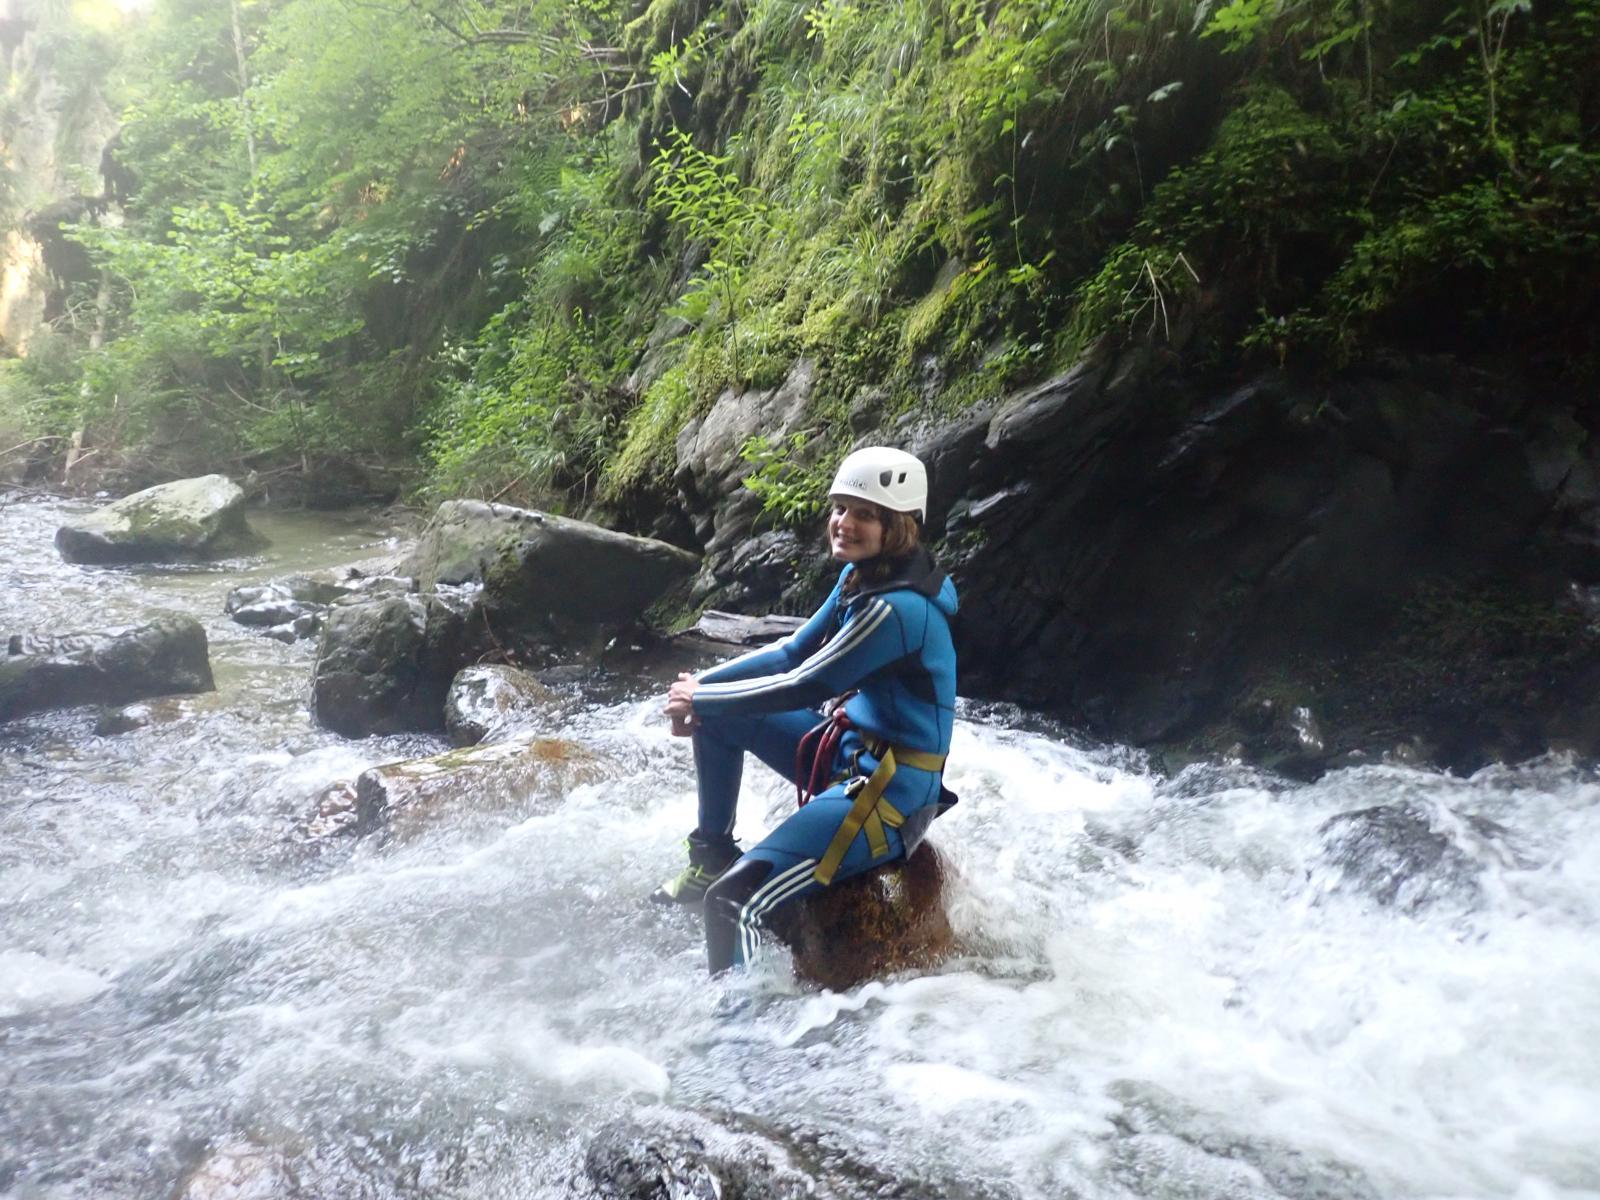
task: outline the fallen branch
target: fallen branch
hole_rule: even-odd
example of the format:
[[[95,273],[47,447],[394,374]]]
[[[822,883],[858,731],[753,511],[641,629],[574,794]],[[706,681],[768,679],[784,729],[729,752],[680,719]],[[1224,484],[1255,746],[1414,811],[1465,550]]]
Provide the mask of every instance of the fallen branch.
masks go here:
[[[6,457],[18,451],[46,442],[68,440],[62,435],[50,435],[46,434],[23,442],[0,452],[0,457]]]

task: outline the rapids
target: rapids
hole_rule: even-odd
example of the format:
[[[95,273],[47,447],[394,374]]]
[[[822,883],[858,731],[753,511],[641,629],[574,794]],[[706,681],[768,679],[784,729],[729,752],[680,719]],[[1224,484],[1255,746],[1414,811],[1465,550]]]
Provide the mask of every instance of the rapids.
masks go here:
[[[1164,776],[1127,748],[1097,744],[1011,709],[966,705],[948,779],[963,801],[932,834],[959,873],[948,899],[964,952],[941,970],[833,995],[799,988],[776,952],[732,984],[705,979],[698,917],[642,902],[677,862],[694,816],[692,761],[658,716],[660,681],[627,666],[590,681],[568,733],[614,765],[619,778],[566,799],[437,825],[411,840],[306,839],[299,826],[323,789],[374,764],[442,749],[430,736],[345,740],[313,726],[305,710],[313,645],[275,643],[224,618],[222,597],[235,584],[395,551],[371,516],[254,515],[273,548],[217,567],[137,570],[63,565],[50,542],[67,503],[0,501],[0,585],[8,632],[99,629],[171,610],[205,622],[219,689],[181,701],[168,722],[101,737],[88,709],[41,715],[0,726],[0,1194],[9,1197],[586,1197],[600,1194],[584,1159],[595,1131],[624,1117],[644,1128],[694,1129],[705,1144],[779,1148],[817,1196],[1041,1198],[1579,1197],[1600,1195],[1600,785],[1594,767],[1557,758],[1460,777],[1377,763],[1300,785],[1223,762]],[[1409,860],[1397,893],[1325,821],[1374,806],[1405,807],[1446,852]],[[749,770],[739,834],[753,839],[789,795],[773,775]],[[741,1014],[717,1015],[730,991],[750,998]],[[660,1196],[714,1195],[664,1183]]]

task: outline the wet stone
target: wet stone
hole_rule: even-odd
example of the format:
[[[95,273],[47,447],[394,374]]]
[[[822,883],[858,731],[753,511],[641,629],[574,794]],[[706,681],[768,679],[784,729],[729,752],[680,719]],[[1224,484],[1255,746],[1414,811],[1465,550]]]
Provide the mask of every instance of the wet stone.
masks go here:
[[[147,697],[212,690],[214,686],[204,628],[190,616],[165,616],[142,625],[100,632],[53,635],[12,635],[7,641],[7,654],[0,658],[0,721],[28,713],[93,703],[123,704]]]
[[[1482,874],[1489,864],[1513,865],[1515,859],[1503,841],[1508,831],[1494,822],[1478,816],[1464,816],[1442,808],[1409,801],[1337,814],[1318,828],[1324,849],[1311,876],[1329,894],[1360,893],[1382,905],[1414,913],[1442,903],[1474,907],[1482,899]]]
[[[561,698],[526,670],[503,664],[480,664],[463,668],[453,679],[445,701],[445,724],[453,742],[459,746],[497,740],[518,730],[529,731],[545,724],[562,705]]]
[[[601,1196],[611,1200],[798,1200],[816,1195],[810,1181],[785,1163],[780,1150],[764,1142],[709,1127],[700,1129],[619,1121],[603,1127],[592,1137],[584,1157],[584,1172]]]
[[[791,949],[797,978],[840,992],[899,971],[932,969],[956,951],[956,942],[944,904],[944,884],[948,868],[935,845],[926,840],[910,858],[835,884],[825,890],[778,909],[768,921],[773,934]]]
[[[438,755],[370,768],[356,780],[356,828],[362,834],[384,826],[391,836],[412,836],[442,820],[510,810],[520,815],[547,810],[560,802],[571,789],[613,777],[616,769],[576,742],[556,738],[527,737],[454,750]]]
[[[188,1176],[177,1193],[177,1200],[278,1200],[303,1194],[297,1186],[294,1176],[281,1154],[263,1147],[242,1143],[225,1146],[215,1151]]]
[[[187,709],[177,698],[166,697],[158,699],[104,710],[95,722],[94,733],[98,736],[115,736],[155,725],[168,724],[184,719],[189,714]]]

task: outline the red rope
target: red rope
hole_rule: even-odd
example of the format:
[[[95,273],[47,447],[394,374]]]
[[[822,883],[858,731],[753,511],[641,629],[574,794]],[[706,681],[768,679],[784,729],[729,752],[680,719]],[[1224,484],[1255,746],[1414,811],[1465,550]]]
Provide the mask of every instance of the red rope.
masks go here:
[[[797,745],[794,777],[797,791],[797,806],[802,807],[828,786],[832,775],[832,767],[844,734],[852,725],[841,702],[829,718],[807,732]],[[814,749],[808,749],[814,740]]]

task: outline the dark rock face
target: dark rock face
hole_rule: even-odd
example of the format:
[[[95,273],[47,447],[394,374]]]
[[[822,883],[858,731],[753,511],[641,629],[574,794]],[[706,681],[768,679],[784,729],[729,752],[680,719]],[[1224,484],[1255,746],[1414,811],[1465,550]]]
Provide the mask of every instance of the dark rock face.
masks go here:
[[[1325,822],[1319,830],[1325,849],[1313,873],[1330,893],[1360,893],[1385,906],[1415,913],[1442,903],[1471,908],[1479,902],[1482,892],[1481,878],[1487,864],[1514,861],[1504,842],[1507,830],[1486,818],[1437,811],[1413,802],[1341,813]]]
[[[202,560],[249,552],[265,544],[249,527],[244,516],[244,492],[224,475],[211,475],[163,484],[135,493],[59,528],[56,535],[56,546],[66,561],[82,563],[128,563]]]
[[[1585,397],[1540,393],[1442,359],[1372,366],[1326,382],[1304,382],[1276,372],[1229,382],[1180,375],[1150,349],[1094,353],[1068,373],[942,424],[880,433],[918,453],[930,467],[929,535],[962,594],[958,632],[962,694],[1016,701],[1117,739],[1198,756],[1238,751],[1303,777],[1357,750],[1382,754],[1401,742],[1421,747],[1425,759],[1462,769],[1562,748],[1600,755],[1600,604],[1600,442],[1589,427]],[[819,555],[741,573],[735,558],[758,553],[751,540],[718,549],[749,501],[734,495],[718,511],[704,575],[720,582],[711,598],[746,611],[805,611],[832,578]],[[808,595],[794,594],[800,577],[816,581]],[[686,505],[700,502],[680,478]]]
[[[129,629],[100,633],[9,637],[6,657],[0,660],[0,721],[36,711],[93,703],[116,705],[151,696],[206,691],[214,689],[205,630],[193,617],[169,616]]]
[[[792,950],[796,977],[839,992],[902,970],[933,968],[955,951],[955,940],[942,899],[946,869],[935,845],[925,841],[910,858],[838,883],[817,894],[777,909],[769,922],[773,933]]]
[[[1582,636],[1582,622],[1564,617],[1563,596],[1573,571],[1588,579],[1600,572],[1593,446],[1558,413],[1501,393],[1497,382],[1448,366],[1420,364],[1391,375],[1366,375],[1306,389],[1277,376],[1255,380],[1205,404],[1177,380],[1083,368],[997,407],[980,447],[967,429],[937,439],[926,450],[952,500],[946,521],[947,555],[962,587],[965,685],[1076,714],[1098,728],[1141,743],[1180,740],[1216,727],[1253,693],[1277,698],[1282,710],[1310,707],[1324,722],[1296,748],[1307,759],[1417,731],[1435,743],[1441,760],[1455,764],[1483,752],[1522,757],[1545,749],[1541,722],[1578,699],[1577,678],[1600,663],[1600,643],[1567,646],[1567,680],[1552,680],[1539,629],[1556,622],[1551,644]],[[1522,676],[1514,705],[1544,711],[1521,719],[1487,686],[1509,668]],[[1424,662],[1430,650],[1459,674],[1455,691],[1429,681],[1430,667],[1396,669],[1395,659]]]

